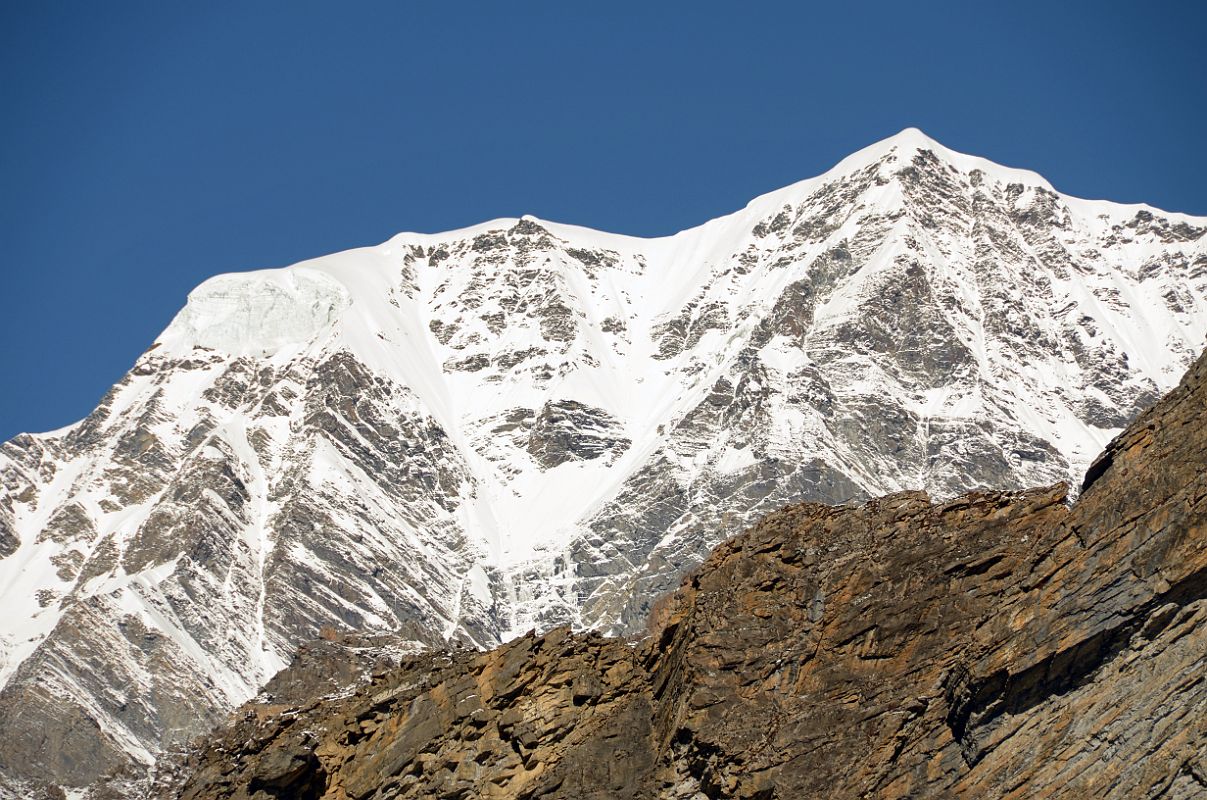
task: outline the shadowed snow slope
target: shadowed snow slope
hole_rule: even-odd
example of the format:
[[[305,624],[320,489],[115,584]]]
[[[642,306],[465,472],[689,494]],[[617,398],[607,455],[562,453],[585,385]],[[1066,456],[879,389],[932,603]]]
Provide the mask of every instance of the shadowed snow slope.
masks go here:
[[[763,196],[736,213],[670,237],[645,240],[524,217],[436,235],[402,234],[379,246],[341,253],[283,269],[219,276],[198,287],[171,325],[85,421],[52,434],[20,436],[0,447],[0,772],[79,786],[125,763],[144,764],[248,698],[323,626],[371,631],[404,629],[420,644],[455,639],[480,647],[563,622],[619,634],[640,624],[652,601],[724,538],[788,501],[842,501],[914,488],[942,498],[974,488],[1010,489],[1078,478],[1106,441],[1180,378],[1207,334],[1207,219],[1062,196],[1037,175],[951,152],[914,129],[855,153],[824,175]]]

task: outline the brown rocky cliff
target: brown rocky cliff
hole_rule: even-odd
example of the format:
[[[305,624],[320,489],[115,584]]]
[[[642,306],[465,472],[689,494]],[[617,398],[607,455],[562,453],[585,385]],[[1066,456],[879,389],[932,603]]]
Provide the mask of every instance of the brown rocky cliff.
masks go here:
[[[1204,797],[1207,788],[1207,356],[1194,364],[1181,385],[1114,440],[1087,474],[1082,496],[1070,507],[1061,486],[1016,493],[972,494],[936,506],[920,493],[906,493],[847,508],[808,504],[786,508],[723,545],[655,611],[650,637],[637,644],[560,630],[511,642],[491,652],[430,654],[406,660],[355,692],[277,711],[254,706],[174,767],[174,783],[162,795],[181,798],[755,798],[862,797]]]

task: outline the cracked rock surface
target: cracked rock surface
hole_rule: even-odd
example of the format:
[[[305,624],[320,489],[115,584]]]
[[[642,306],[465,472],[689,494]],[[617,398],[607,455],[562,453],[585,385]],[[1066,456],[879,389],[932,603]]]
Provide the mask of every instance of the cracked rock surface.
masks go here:
[[[631,641],[559,629],[521,638],[489,652],[428,652],[382,672],[347,697],[304,702],[274,713],[253,705],[243,708],[231,724],[164,769],[158,796],[191,800],[238,798],[746,798],[867,797],[1068,798],[1203,797],[1207,784],[1207,354],[1194,364],[1179,387],[1130,425],[1094,462],[1078,500],[1068,505],[1064,485],[1013,492],[974,492],[938,504],[916,491],[840,507],[808,503],[787,507],[722,545],[655,610],[646,639]]]

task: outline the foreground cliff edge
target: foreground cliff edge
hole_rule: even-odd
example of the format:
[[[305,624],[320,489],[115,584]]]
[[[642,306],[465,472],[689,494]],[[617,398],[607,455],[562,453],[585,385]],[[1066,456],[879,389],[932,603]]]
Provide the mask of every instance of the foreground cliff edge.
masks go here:
[[[892,495],[857,507],[805,504],[784,508],[723,545],[655,611],[648,637],[636,643],[560,629],[522,638],[488,652],[449,652],[414,656],[356,689],[288,706],[247,704],[232,725],[162,771],[158,794],[174,798],[732,798],[877,797],[1202,797],[1207,791],[1207,427],[1207,361],[1204,355],[1176,388],[1117,437],[1089,469],[1079,500],[1069,507],[1063,485],[1020,492],[973,493],[935,506],[921,492]]]

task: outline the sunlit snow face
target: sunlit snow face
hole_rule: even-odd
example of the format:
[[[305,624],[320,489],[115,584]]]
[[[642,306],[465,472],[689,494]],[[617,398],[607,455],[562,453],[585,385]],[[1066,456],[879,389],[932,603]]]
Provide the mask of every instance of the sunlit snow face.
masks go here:
[[[187,305],[165,333],[163,341],[178,348],[198,346],[233,355],[262,355],[274,352],[283,346],[305,342],[332,324],[350,303],[349,293],[341,283],[319,271],[302,268],[272,270],[222,275],[208,280],[190,294]]]

